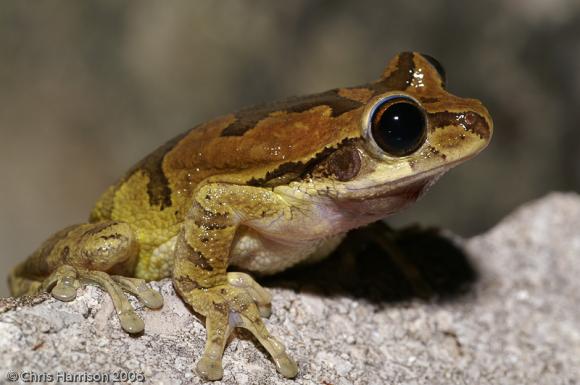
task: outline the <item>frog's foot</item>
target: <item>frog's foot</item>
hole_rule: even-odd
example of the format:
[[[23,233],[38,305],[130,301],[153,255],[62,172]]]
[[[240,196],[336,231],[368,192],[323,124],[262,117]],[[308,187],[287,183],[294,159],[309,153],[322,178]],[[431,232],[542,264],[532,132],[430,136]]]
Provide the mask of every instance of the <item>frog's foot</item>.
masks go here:
[[[272,297],[270,293],[260,285],[248,274],[239,272],[232,272],[227,274],[228,283],[233,286],[240,288],[246,289],[247,293],[251,296],[257,306],[261,316],[265,318],[269,318],[271,314],[271,303]]]
[[[261,319],[261,314],[269,315],[270,294],[253,280],[249,275],[241,273],[228,273],[228,283],[207,289],[195,289],[182,294],[187,302],[191,304],[196,311],[206,317],[207,338],[203,355],[197,364],[197,371],[204,378],[210,380],[219,380],[223,377],[222,357],[228,337],[235,327],[241,327],[250,331],[271,356],[279,373],[288,378],[294,378],[298,372],[298,367],[294,360],[286,353],[284,345],[271,335]]]
[[[77,289],[84,284],[92,284],[98,286],[107,291],[111,298],[115,307],[121,325],[124,330],[129,333],[138,333],[144,330],[144,322],[135,312],[123,290],[137,297],[144,306],[154,309],[159,308],[163,305],[163,300],[161,295],[156,291],[148,287],[143,280],[118,276],[110,276],[106,272],[88,270],[76,268],[70,265],[62,265],[51,274],[41,285],[41,289],[51,293],[54,298],[63,301],[71,301],[76,298]]]

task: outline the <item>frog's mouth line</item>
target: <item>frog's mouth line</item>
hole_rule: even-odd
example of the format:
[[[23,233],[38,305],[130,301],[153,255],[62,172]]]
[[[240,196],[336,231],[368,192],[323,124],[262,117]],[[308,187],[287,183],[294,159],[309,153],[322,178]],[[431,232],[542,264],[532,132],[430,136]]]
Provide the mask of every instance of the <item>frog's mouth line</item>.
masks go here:
[[[355,187],[349,187],[348,183],[344,186],[344,190],[339,194],[339,200],[361,201],[378,198],[386,198],[392,196],[398,196],[398,191],[407,191],[412,190],[411,186],[415,186],[418,182],[420,185],[423,180],[423,189],[418,196],[427,191],[429,187],[433,184],[443,175],[448,171],[458,165],[477,156],[487,145],[487,143],[476,151],[468,155],[440,165],[438,167],[405,177],[397,181],[388,181],[384,183],[375,185]]]
[[[436,182],[439,176],[434,176],[430,178],[427,177],[413,181],[397,187],[386,189],[375,194],[365,194],[365,196],[346,197],[340,201],[339,205],[346,211],[356,212],[358,215],[384,217],[400,210],[414,202],[427,192],[432,185]]]
[[[464,162],[467,158],[463,158],[423,172],[403,178],[395,182],[391,181],[376,185],[357,188],[346,188],[339,199],[345,200],[360,201],[371,199],[375,199],[399,196],[402,194],[409,195],[409,200],[414,195],[420,196],[443,175],[449,170],[459,164]]]

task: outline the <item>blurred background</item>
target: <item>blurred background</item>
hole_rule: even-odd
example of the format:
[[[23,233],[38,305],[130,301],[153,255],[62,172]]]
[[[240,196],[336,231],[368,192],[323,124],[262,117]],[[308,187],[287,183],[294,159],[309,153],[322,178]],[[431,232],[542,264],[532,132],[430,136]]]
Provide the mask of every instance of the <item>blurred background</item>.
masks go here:
[[[171,137],[207,119],[251,105],[293,95],[364,83],[377,78],[390,58],[399,51],[415,50],[431,54],[446,66],[450,92],[483,100],[495,120],[495,135],[490,147],[475,159],[448,173],[417,206],[392,218],[393,224],[418,223],[448,228],[466,237],[486,230],[519,205],[554,190],[576,190],[580,189],[580,4],[575,0],[493,0],[484,2],[438,1],[390,1],[302,0],[273,2],[266,0],[95,2],[61,1],[1,1],[0,5],[0,271],[4,277],[11,266],[23,259],[51,234],[67,225],[85,221],[93,203],[126,169]],[[0,295],[8,295],[5,283],[0,285]]]

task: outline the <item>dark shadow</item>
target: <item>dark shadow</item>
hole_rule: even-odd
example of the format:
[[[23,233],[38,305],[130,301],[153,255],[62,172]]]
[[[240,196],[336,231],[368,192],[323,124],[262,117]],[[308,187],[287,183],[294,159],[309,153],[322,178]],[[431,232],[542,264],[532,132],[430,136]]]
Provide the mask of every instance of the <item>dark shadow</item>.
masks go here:
[[[331,256],[317,264],[299,266],[278,275],[261,279],[263,285],[310,292],[325,296],[347,296],[366,299],[375,303],[403,301],[414,298],[447,300],[466,293],[477,279],[477,273],[465,254],[459,247],[435,229],[422,229],[415,227],[394,231],[386,223],[378,222],[369,226],[350,232],[339,248]]]

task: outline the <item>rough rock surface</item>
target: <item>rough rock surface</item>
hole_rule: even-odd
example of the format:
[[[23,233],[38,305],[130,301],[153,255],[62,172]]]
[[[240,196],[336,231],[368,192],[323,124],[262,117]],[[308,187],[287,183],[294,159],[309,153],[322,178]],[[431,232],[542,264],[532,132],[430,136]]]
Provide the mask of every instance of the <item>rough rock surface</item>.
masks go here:
[[[361,266],[345,257],[331,259],[320,267],[311,266],[266,282],[274,293],[273,316],[266,322],[271,331],[282,340],[299,363],[301,372],[295,381],[282,379],[267,356],[246,333],[238,332],[229,344],[224,357],[224,384],[386,384],[580,384],[580,196],[573,194],[555,193],[519,209],[487,233],[468,240],[462,240],[447,234],[439,237],[439,247],[433,242],[432,231],[426,241],[406,242],[404,236],[398,239],[400,249],[412,250],[417,243],[423,258],[412,259],[412,267],[377,256],[362,259]],[[175,294],[169,280],[151,284],[163,293],[166,303],[161,311],[145,311],[137,305],[146,323],[145,334],[132,338],[120,329],[110,299],[93,286],[80,291],[78,299],[68,304],[44,297],[34,302],[9,299],[0,300],[0,382],[7,382],[8,371],[55,375],[59,372],[78,373],[142,373],[148,383],[163,384],[202,383],[191,370],[202,349],[205,333],[201,323]],[[400,277],[422,277],[412,285]],[[452,260],[442,257],[453,254],[460,259]]]

